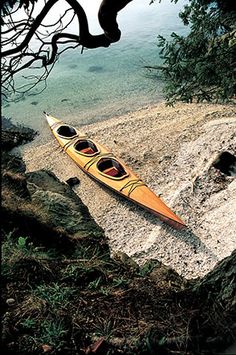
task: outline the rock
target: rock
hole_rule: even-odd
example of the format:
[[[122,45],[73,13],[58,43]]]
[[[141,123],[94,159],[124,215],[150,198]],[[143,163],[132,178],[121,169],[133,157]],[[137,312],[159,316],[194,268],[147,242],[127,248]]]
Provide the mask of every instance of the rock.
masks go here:
[[[9,306],[13,306],[16,302],[14,298],[10,298],[6,300],[6,304]]]
[[[155,283],[158,287],[168,289],[168,288],[179,289],[183,289],[186,285],[186,280],[174,270],[160,262],[155,265],[150,273],[150,277]]]
[[[11,153],[6,154],[6,153],[2,155],[1,163],[2,165],[2,171],[6,169],[6,170],[11,171],[17,173],[24,173],[26,169],[25,163],[23,161],[20,157],[9,154]]]
[[[2,227],[7,232],[14,230],[15,235],[24,233],[27,237],[33,235],[41,241],[50,244],[54,247],[70,247],[78,242],[83,243],[83,245],[91,247],[92,244],[105,254],[109,249],[108,245],[105,239],[103,230],[98,226],[91,216],[87,208],[69,186],[57,179],[55,175],[49,171],[39,171],[25,174],[25,165],[20,157],[11,156],[7,151],[15,146],[20,144],[33,138],[35,134],[33,130],[19,126],[13,125],[10,120],[3,118],[3,126],[5,135],[1,143],[4,152],[1,163],[2,163]],[[79,180],[72,179],[73,184]],[[14,138],[16,133],[17,139]]]
[[[80,184],[80,180],[76,177],[73,177],[68,179],[67,178],[66,183],[71,187],[72,187],[76,185]]]
[[[88,69],[88,72],[94,72],[99,73],[103,71],[105,69],[101,66],[95,65],[94,66],[90,66]]]
[[[2,175],[2,199],[4,200],[5,197],[9,199],[12,194],[15,194],[22,197],[29,198],[29,193],[27,187],[26,179],[24,174],[25,170],[25,165],[21,158],[10,154],[11,153],[3,152],[1,161]]]
[[[130,257],[125,253],[121,251],[117,251],[113,253],[113,259],[123,264],[127,267],[134,270],[139,270],[139,265]]]
[[[216,264],[215,268],[204,277],[198,281],[194,285],[193,290],[196,294],[196,297],[200,297],[207,300],[211,305],[213,309],[212,303],[215,307],[214,312],[216,309],[216,305],[220,310],[223,306],[226,314],[226,311],[233,313],[235,313],[236,305],[235,297],[236,291],[236,267],[235,269],[236,261],[236,249],[231,254],[231,255]]]
[[[40,171],[25,174],[25,180],[23,177],[22,190],[18,183],[19,190],[10,190],[6,185],[6,190],[3,194],[2,215],[4,222],[4,228],[8,230],[18,230],[26,235],[32,235],[40,241],[52,247],[74,248],[73,244],[78,243],[86,247],[97,246],[98,252],[107,253],[109,248],[105,238],[103,230],[98,226],[91,216],[87,207],[83,204],[81,200],[68,185],[60,181],[54,174],[49,171],[40,170]]]
[[[224,152],[220,153],[214,161],[212,165],[215,169],[217,169],[223,173],[224,174],[230,176],[235,176],[236,174],[236,156],[227,151],[222,151]]]
[[[36,133],[33,129],[17,125],[12,124],[11,120],[3,116],[2,118],[1,116],[2,122],[2,129],[1,142],[1,146],[2,150],[7,151],[8,151],[17,146],[21,144],[23,144],[30,141],[35,137]]]
[[[86,206],[82,202],[80,198],[64,183],[57,179],[55,175],[49,171],[40,170],[39,171],[26,174],[28,183],[28,188],[30,192],[32,201],[34,204],[39,206],[43,213],[43,209],[47,214],[48,224],[53,227],[61,227],[74,238],[91,235],[96,236],[103,236],[103,231],[92,218]]]
[[[53,350],[52,346],[50,346],[46,344],[44,344],[43,346],[42,344],[42,349],[44,353],[47,353],[52,351]]]

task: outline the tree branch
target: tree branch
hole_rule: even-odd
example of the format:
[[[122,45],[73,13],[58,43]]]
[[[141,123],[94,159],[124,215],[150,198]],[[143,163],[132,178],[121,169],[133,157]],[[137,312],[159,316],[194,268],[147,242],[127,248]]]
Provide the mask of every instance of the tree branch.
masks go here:
[[[112,42],[114,42],[119,41],[121,34],[116,19],[118,12],[125,7],[128,3],[132,1],[132,0],[118,0],[114,2],[113,0],[103,0],[100,6],[98,16],[99,22],[101,26],[101,27],[104,31],[106,37]]]
[[[111,43],[120,40],[120,31],[118,25],[116,21],[117,13],[128,4],[131,0],[117,0],[115,4],[110,0],[103,0],[100,7],[98,17],[99,15],[99,22],[105,33],[100,35],[91,35],[89,31],[87,17],[83,9],[79,3],[75,0],[65,0],[74,10],[78,18],[80,31],[79,36],[79,41],[82,46],[87,48],[108,47]],[[58,0],[49,0],[44,7],[40,13],[32,24],[29,31],[20,45],[12,49],[7,50],[2,52],[2,57],[9,56],[20,52],[28,45],[34,34],[49,11],[55,5]]]
[[[28,68],[32,68],[34,62],[40,62],[46,73],[46,75],[41,76],[38,82],[45,79],[50,71],[46,67],[54,65],[59,55],[66,50],[70,48],[75,48],[80,45],[86,48],[108,47],[110,44],[119,40],[121,35],[116,19],[118,12],[133,0],[103,0],[100,6],[98,16],[101,27],[104,32],[98,35],[93,35],[89,32],[89,28],[86,14],[83,8],[77,0],[64,0],[70,6],[59,19],[49,24],[42,23],[49,12],[59,0],[45,0],[45,5],[37,16],[33,18],[34,3],[30,11],[27,12],[28,8],[25,9],[27,18],[20,20],[14,20],[13,14],[17,10],[9,10],[5,15],[2,32],[4,36],[2,46],[2,84],[5,84],[4,91],[8,87],[10,92],[19,92],[14,88],[15,84],[13,78],[15,74]],[[76,15],[79,27],[78,35],[64,32],[69,25],[73,20]],[[33,50],[29,45],[34,35],[41,44],[37,50]],[[70,11],[74,11],[69,21],[64,17]],[[59,52],[58,47],[63,44],[63,49]],[[68,43],[74,43],[70,47]],[[41,30],[43,27],[46,32]]]

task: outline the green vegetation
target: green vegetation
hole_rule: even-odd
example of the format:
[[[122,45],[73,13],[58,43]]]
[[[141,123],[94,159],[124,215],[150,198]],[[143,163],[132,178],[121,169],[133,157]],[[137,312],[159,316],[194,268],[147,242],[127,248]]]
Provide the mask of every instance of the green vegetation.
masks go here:
[[[226,102],[233,98],[236,93],[236,16],[235,5],[232,1],[195,0],[191,0],[189,4],[185,6],[183,11],[179,15],[185,25],[188,25],[190,29],[188,35],[184,36],[172,32],[170,41],[159,35],[158,38],[158,45],[161,49],[160,54],[163,61],[163,67],[150,67],[151,71],[156,70],[162,74],[165,83],[164,94],[168,104],[172,104],[178,100],[185,102],[203,101]]]
[[[48,306],[53,310],[60,307],[61,305],[64,307],[68,306],[68,304],[72,296],[75,291],[73,288],[69,287],[53,282],[52,284],[48,285],[43,284],[37,286],[33,293],[36,296],[47,302]]]
[[[48,344],[54,348],[54,352],[56,350],[61,350],[65,344],[65,335],[67,334],[67,330],[65,325],[62,320],[52,319],[46,319],[42,321],[40,329],[40,335],[38,339],[38,343],[44,344]]]
[[[97,337],[103,337],[107,340],[113,335],[119,334],[121,328],[116,328],[117,321],[121,327],[127,325],[117,320],[121,304],[118,297],[126,288],[133,274],[129,267],[113,260],[106,254],[100,255],[95,245],[93,254],[88,246],[75,248],[73,255],[65,253],[59,257],[48,248],[49,253],[45,252],[45,246],[36,244],[31,237],[16,237],[14,232],[5,234],[3,245],[3,252],[2,269],[3,285],[11,285],[12,313],[13,318],[9,318],[9,310],[3,318],[3,339],[7,344],[13,335],[16,339],[16,344],[13,352],[20,354],[30,354],[37,353],[43,346],[47,346],[55,353],[63,353],[71,340],[72,330],[78,335],[78,341],[82,340],[81,346],[87,344],[80,338],[89,339],[90,342]],[[12,321],[16,324],[18,329],[16,333],[9,328]],[[8,290],[4,287],[4,298],[10,297]],[[117,311],[112,309],[112,303],[117,305]],[[19,304],[14,304],[17,299]],[[82,350],[78,354],[83,354]],[[131,326],[131,335],[133,330]]]
[[[226,334],[225,342],[231,341],[233,334],[227,324],[231,324],[230,309],[223,315],[216,310],[212,314],[212,307],[223,307],[219,300],[215,304],[216,292],[221,300],[227,296],[228,306],[233,298],[231,282],[225,280],[222,288],[223,296],[219,291],[219,285],[210,279],[210,284],[215,286],[208,296],[200,294],[196,282],[192,289],[196,289],[197,297],[191,289],[191,284],[187,282],[176,273],[155,260],[150,260],[141,268],[134,267],[127,256],[121,260],[113,260],[106,254],[98,254],[96,246],[92,258],[85,258],[88,247],[75,244],[74,255],[70,252],[61,254],[51,252],[50,245],[39,245],[30,237],[16,237],[13,232],[5,235],[3,243],[3,266],[2,281],[3,299],[7,301],[3,306],[3,335],[4,351],[9,354],[30,355],[45,353],[60,354],[66,353],[84,355],[94,347],[99,347],[99,354],[138,354],[136,355],[179,353],[200,354],[203,348],[205,354],[209,354],[203,335],[207,332],[207,340],[218,334]],[[225,268],[230,279],[235,278],[235,271],[231,270],[227,262]],[[212,274],[213,280],[220,280],[216,271]],[[76,255],[84,255],[78,259]],[[197,343],[198,350],[194,351]],[[47,255],[46,248],[50,251]],[[204,285],[203,292],[207,289]]]
[[[22,352],[26,351],[30,353],[30,351],[37,351],[37,348],[42,347],[43,349],[45,345],[51,349],[55,352],[60,352],[65,344],[66,335],[68,331],[66,327],[65,322],[59,318],[58,319],[54,317],[54,319],[50,319],[46,318],[41,321],[39,325],[34,319],[27,319],[23,320],[20,324],[22,330],[26,335],[21,342]]]

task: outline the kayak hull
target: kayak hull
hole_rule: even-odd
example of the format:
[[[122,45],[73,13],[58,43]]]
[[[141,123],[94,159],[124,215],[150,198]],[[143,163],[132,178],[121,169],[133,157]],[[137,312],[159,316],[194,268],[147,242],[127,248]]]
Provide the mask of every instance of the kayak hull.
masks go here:
[[[146,185],[122,160],[115,157],[107,148],[82,134],[76,129],[66,124],[54,117],[45,113],[48,124],[53,134],[63,149],[71,158],[84,172],[97,181],[111,189],[122,196],[155,214],[161,220],[167,223],[177,229],[181,229],[186,228],[185,223],[148,187]],[[112,166],[107,169],[103,168],[110,164]],[[86,142],[87,147],[85,150],[83,146],[84,146]],[[79,150],[81,146],[83,149]]]

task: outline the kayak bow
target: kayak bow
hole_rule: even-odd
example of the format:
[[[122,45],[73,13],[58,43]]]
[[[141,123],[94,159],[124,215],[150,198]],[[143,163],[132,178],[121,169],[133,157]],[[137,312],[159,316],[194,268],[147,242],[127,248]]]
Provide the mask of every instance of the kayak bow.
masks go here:
[[[64,150],[75,162],[83,171],[96,180],[133,202],[147,209],[151,212],[159,217],[159,219],[167,223],[178,230],[186,227],[185,223],[153,192],[151,191],[141,179],[128,168],[122,160],[117,158],[106,148],[100,144],[82,134],[76,129],[70,125],[66,124],[50,115],[44,112],[50,128],[55,137]]]

